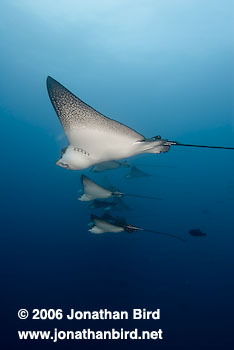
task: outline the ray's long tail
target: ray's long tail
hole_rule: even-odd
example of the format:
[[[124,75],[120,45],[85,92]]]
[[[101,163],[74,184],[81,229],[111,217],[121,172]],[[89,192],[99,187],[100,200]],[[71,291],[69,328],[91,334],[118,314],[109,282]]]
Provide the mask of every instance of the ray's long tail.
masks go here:
[[[169,146],[176,146],[193,147],[204,148],[217,149],[221,149],[234,150],[234,147],[217,146],[201,145],[186,144],[177,142],[175,141],[167,141],[165,144]]]

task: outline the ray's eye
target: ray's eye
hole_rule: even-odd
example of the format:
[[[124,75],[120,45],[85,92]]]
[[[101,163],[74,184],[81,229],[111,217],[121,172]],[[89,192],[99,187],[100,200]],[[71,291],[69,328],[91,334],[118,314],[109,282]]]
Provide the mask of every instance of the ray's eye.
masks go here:
[[[61,149],[61,156],[65,153],[68,147],[65,147]]]

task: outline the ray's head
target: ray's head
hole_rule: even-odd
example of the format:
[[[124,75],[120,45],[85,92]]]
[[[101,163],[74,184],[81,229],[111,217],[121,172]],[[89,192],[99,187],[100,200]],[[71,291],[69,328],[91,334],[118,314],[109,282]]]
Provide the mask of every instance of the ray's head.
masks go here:
[[[72,170],[77,170],[84,169],[92,165],[92,161],[90,158],[90,154],[80,148],[78,148],[74,147],[70,145],[67,147],[62,149],[61,152],[61,157],[57,160],[56,165],[57,165],[64,168]]]

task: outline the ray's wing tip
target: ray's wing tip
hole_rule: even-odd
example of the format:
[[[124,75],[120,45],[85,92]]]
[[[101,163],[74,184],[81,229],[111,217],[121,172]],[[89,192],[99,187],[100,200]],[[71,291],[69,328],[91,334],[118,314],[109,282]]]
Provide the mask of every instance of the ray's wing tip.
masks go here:
[[[62,90],[60,89],[65,90],[67,90],[63,85],[56,80],[50,76],[47,76],[46,82],[47,90],[50,96],[53,92],[53,90],[58,90],[56,89]]]
[[[51,93],[53,86],[54,79],[50,76],[47,76],[46,83],[46,85],[49,96],[51,96]]]
[[[50,76],[48,75],[46,79],[47,88],[50,84],[51,84],[54,79]]]
[[[47,76],[46,81],[46,85],[49,92],[53,87],[54,86],[59,84],[55,79],[50,76]]]

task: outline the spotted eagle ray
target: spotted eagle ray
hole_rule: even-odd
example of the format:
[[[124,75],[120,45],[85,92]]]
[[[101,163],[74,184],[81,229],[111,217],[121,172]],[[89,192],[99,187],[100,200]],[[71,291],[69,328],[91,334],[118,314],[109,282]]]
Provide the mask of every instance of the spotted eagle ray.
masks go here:
[[[89,231],[95,234],[100,234],[108,232],[111,232],[116,233],[125,231],[129,233],[132,233],[138,231],[144,231],[162,235],[168,236],[179,240],[184,242],[186,241],[182,238],[172,234],[156,231],[143,228],[137,227],[131,224],[127,224],[125,220],[117,219],[115,222],[112,217],[110,221],[107,217],[107,219],[101,218],[95,215],[91,215],[91,222],[93,223],[92,227],[89,228]]]
[[[89,227],[94,227],[95,225],[94,219],[96,218],[100,220],[102,220],[109,223],[110,224],[117,226],[126,226],[127,224],[126,220],[124,218],[117,216],[119,217],[114,217],[107,213],[103,213],[105,214],[100,217],[99,217],[95,215],[91,214],[89,223],[88,224]]]
[[[117,160],[111,160],[113,161],[108,161],[100,163],[94,164],[91,169],[92,172],[102,172],[102,171],[115,169],[120,167],[124,167],[128,168],[130,167],[129,163],[125,161],[126,162],[115,161]]]
[[[83,201],[91,201],[97,199],[103,199],[110,198],[115,196],[119,197],[128,196],[151,199],[156,199],[158,200],[162,198],[155,197],[141,196],[143,195],[133,194],[123,193],[117,190],[112,191],[99,185],[86,176],[85,175],[81,175],[81,180],[83,187],[84,192],[82,196],[78,198],[78,200]]]
[[[59,166],[69,169],[77,170],[84,169],[101,162],[117,160],[130,157],[144,153],[150,153],[157,154],[169,151],[171,145],[180,146],[198,147],[217,148],[234,149],[230,147],[204,146],[200,145],[183,144],[156,136],[148,139],[131,128],[121,123],[107,117],[97,111],[82,101],[53,78],[47,76],[47,86],[49,97],[63,127],[69,142],[69,146],[64,149],[60,159],[55,163]]]

